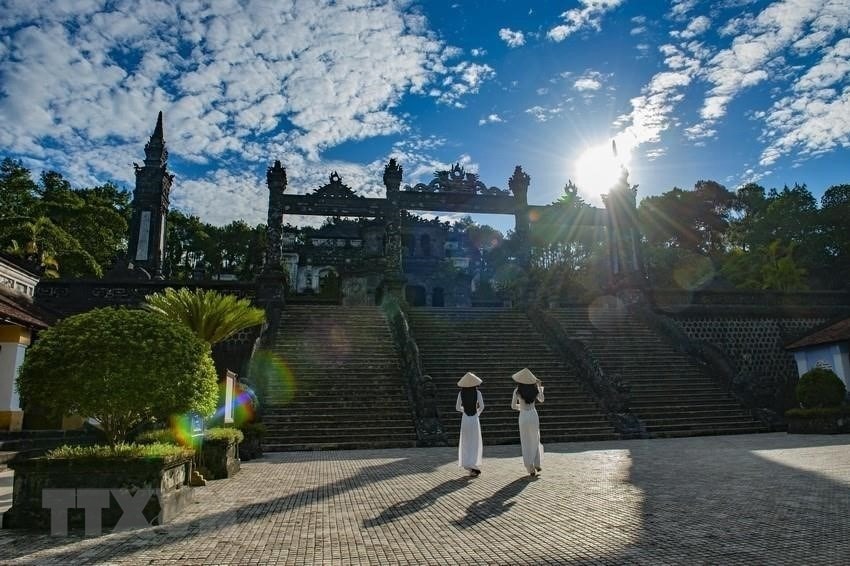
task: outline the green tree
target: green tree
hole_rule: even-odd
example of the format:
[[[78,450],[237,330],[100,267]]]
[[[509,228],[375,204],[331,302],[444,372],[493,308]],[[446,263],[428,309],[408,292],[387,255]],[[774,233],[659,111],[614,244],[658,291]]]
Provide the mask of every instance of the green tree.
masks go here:
[[[771,243],[766,249],[765,262],[762,267],[762,288],[768,290],[776,290],[786,292],[808,290],[806,279],[806,269],[798,266],[793,259],[794,245],[784,248],[778,240]]]
[[[208,232],[209,226],[200,221],[197,216],[188,216],[178,210],[170,210],[166,220],[167,237],[166,235],[165,270],[171,279],[178,280],[188,280],[192,278],[193,272],[197,269],[203,272],[207,272],[206,259],[206,253],[210,246],[211,237]]]
[[[818,248],[822,255],[822,259],[810,269],[816,272],[818,279],[823,282],[823,287],[837,289],[850,287],[850,220],[850,184],[828,187],[821,199],[821,206],[819,215],[820,241]]]
[[[48,277],[60,274],[70,277],[100,277],[103,272],[126,247],[127,217],[129,213],[129,195],[111,184],[85,189],[74,190],[60,174],[51,171],[43,173],[38,184],[33,182],[29,172],[21,164],[7,159],[0,166],[0,249],[6,249],[30,262],[35,270]]]
[[[209,290],[198,289],[192,290],[184,288],[177,290],[169,288],[163,292],[147,296],[144,307],[149,310],[170,320],[183,324],[191,330],[200,338],[212,345],[222,341],[243,329],[262,324],[265,320],[265,312],[261,309],[252,306],[247,299],[239,299],[233,295],[223,294]]]
[[[97,419],[112,447],[123,441],[134,426],[153,419],[167,420],[170,416],[192,411],[209,416],[216,409],[217,381],[209,344],[199,339],[183,326],[150,312],[120,308],[104,308],[69,317],[42,333],[25,358],[17,383],[24,405],[36,404],[56,414],[76,414]]]
[[[29,220],[34,214],[34,207],[37,202],[37,184],[33,181],[29,170],[23,167],[21,162],[6,158],[0,164],[0,241],[8,244],[8,240],[11,236],[11,231],[19,222]]]
[[[779,240],[775,240],[768,245],[749,252],[744,251],[738,248],[730,252],[726,259],[722,268],[723,275],[731,282],[737,286],[743,288],[782,291],[786,292],[808,290],[807,270],[799,266],[794,259],[794,245],[784,246]]]
[[[717,257],[723,253],[726,243],[726,237],[735,203],[735,195],[715,181],[701,181],[696,183],[693,191],[686,191],[679,188],[674,188],[660,195],[646,198],[639,204],[638,217],[642,232],[646,237],[650,245],[661,246],[671,246],[709,257]]]

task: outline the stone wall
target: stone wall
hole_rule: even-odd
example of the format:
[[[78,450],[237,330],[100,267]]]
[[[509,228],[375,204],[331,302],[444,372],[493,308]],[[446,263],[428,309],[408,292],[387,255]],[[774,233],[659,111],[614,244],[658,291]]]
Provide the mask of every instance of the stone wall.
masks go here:
[[[731,368],[730,389],[749,406],[769,408],[780,413],[795,403],[793,389],[798,377],[793,355],[784,349],[787,344],[835,319],[850,315],[850,294],[821,292],[784,294],[771,292],[707,291],[692,293],[656,290],[651,292],[656,312],[675,323],[693,344],[708,344],[720,353]]]
[[[38,306],[54,313],[61,318],[99,308],[113,306],[140,307],[148,295],[163,291],[167,288],[202,288],[235,295],[240,298],[247,298],[256,303],[257,296],[255,283],[226,281],[180,282],[160,280],[41,280],[35,290],[35,301]],[[230,369],[243,376],[259,335],[260,329],[256,327],[241,332],[213,347],[213,356],[219,375],[223,375],[225,369]]]

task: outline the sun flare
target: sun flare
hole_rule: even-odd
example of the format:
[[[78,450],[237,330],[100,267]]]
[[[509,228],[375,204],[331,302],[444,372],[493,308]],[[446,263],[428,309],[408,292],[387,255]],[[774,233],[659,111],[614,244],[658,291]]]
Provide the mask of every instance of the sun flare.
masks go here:
[[[592,147],[584,151],[575,163],[575,183],[581,195],[588,201],[596,204],[601,203],[601,195],[608,193],[615,186],[621,175],[621,167],[628,167],[630,155],[629,151],[620,150],[615,154],[610,143]]]

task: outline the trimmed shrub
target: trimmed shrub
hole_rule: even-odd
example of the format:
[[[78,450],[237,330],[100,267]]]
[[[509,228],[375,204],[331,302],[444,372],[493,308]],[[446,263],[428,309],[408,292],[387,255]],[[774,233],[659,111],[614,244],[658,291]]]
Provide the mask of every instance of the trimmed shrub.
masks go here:
[[[58,414],[76,414],[97,419],[111,446],[122,442],[136,425],[149,421],[167,422],[169,416],[194,411],[206,417],[216,409],[217,380],[209,345],[184,326],[151,312],[121,308],[102,308],[69,317],[42,333],[27,355],[16,382],[24,404],[35,403]]]
[[[838,407],[814,408],[799,408],[791,409],[785,412],[786,418],[825,418],[850,417],[850,405],[843,405]]]
[[[796,397],[802,408],[810,408],[839,407],[843,402],[846,394],[846,389],[844,384],[833,371],[823,368],[817,367],[808,371],[802,375],[796,387]]]
[[[204,442],[216,442],[228,444],[235,442],[237,444],[242,442],[244,438],[242,431],[234,428],[210,428],[205,431],[204,438]]]

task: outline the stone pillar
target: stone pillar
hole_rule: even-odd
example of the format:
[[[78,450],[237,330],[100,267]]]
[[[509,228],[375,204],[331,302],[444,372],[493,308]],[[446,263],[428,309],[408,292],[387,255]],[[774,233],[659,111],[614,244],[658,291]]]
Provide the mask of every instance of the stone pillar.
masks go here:
[[[286,169],[281,166],[281,162],[277,160],[267,171],[267,184],[269,192],[267,219],[267,245],[265,255],[264,272],[281,272],[283,236],[282,232],[284,211],[282,204],[282,197],[287,187]]]
[[[287,186],[286,172],[280,161],[276,160],[273,166],[267,169],[267,184],[269,191],[267,218],[267,240],[263,270],[257,279],[257,301],[259,306],[265,309],[268,325],[263,334],[264,340],[268,340],[274,336],[279,326],[283,308],[285,303],[285,288],[287,284],[287,273],[283,270],[282,259],[282,241],[283,211],[282,198]]]
[[[522,170],[521,166],[517,165],[513,174],[508,181],[509,187],[515,198],[515,231],[517,240],[519,259],[519,265],[523,270],[527,270],[530,266],[530,245],[529,234],[530,228],[528,210],[527,194],[530,182],[530,176]]]
[[[30,345],[30,331],[22,327],[11,325],[2,325],[0,329],[0,430],[7,431],[18,431],[22,430],[23,412],[20,407],[18,391],[15,381],[19,370],[24,360],[26,348]]]
[[[385,168],[383,178],[386,189],[387,207],[385,211],[385,239],[384,258],[385,262],[384,275],[384,285],[388,294],[393,296],[400,300],[404,300],[404,288],[405,280],[402,261],[401,213],[399,201],[399,191],[403,173],[403,169],[394,159],[390,159]]]

